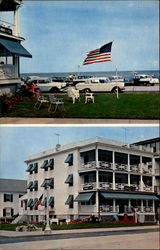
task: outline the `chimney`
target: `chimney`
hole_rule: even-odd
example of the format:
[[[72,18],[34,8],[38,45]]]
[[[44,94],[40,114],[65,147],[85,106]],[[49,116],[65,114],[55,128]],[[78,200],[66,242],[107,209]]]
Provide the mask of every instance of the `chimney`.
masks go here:
[[[56,144],[56,151],[60,151],[61,147],[61,145],[60,144]]]

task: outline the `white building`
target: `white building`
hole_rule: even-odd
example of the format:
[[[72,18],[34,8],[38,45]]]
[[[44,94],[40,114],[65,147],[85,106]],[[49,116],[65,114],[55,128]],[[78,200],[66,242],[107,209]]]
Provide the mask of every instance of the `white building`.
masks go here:
[[[49,213],[50,219],[55,220],[62,221],[80,219],[93,214],[103,220],[124,219],[124,217],[131,221],[135,218],[141,222],[148,222],[155,221],[155,208],[158,201],[158,198],[154,191],[156,185],[157,185],[155,176],[157,167],[152,149],[141,149],[137,146],[133,145],[124,145],[123,143],[96,137],[98,138],[90,139],[70,144],[63,146],[57,145],[55,149],[52,149],[30,157],[26,160],[28,177],[27,184],[27,194],[21,198],[21,202],[20,215],[27,215],[29,221],[44,221],[46,213],[46,198],[48,189],[48,195]],[[43,202],[35,209],[34,205],[41,196]],[[47,188],[46,182],[49,178],[49,187]]]
[[[19,198],[23,196],[26,193],[27,189],[27,181],[23,180],[7,179],[2,179],[1,177],[0,182],[0,221],[9,222],[11,222],[14,218],[19,212]]]
[[[20,84],[21,84],[20,73],[20,57],[32,57],[31,55],[21,44],[25,39],[20,35],[19,22],[19,9],[22,5],[23,0],[0,0],[0,14],[4,12],[7,17],[7,21],[0,18],[0,89],[8,88],[13,92],[15,92]]]

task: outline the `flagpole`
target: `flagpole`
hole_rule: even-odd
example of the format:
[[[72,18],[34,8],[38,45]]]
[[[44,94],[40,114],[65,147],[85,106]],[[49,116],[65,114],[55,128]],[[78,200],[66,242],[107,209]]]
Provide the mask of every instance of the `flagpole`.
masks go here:
[[[51,234],[51,230],[49,220],[49,182],[48,184],[49,179],[46,179],[47,183],[46,181],[46,188],[47,200],[46,215],[46,226],[44,232],[46,234]]]

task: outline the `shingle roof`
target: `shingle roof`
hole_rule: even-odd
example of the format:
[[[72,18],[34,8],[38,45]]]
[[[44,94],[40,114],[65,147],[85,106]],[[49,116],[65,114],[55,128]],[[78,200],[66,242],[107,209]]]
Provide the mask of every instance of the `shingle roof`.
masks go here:
[[[25,180],[8,179],[4,179],[0,178],[0,192],[13,192],[11,193],[15,192],[24,193],[27,191],[27,181]]]

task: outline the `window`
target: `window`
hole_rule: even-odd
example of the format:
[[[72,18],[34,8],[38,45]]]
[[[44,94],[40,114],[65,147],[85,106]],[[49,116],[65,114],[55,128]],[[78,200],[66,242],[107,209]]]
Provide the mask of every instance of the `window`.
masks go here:
[[[33,185],[34,185],[32,181],[28,183],[30,184],[27,185],[27,190],[28,188],[31,192],[33,189]]]
[[[4,208],[3,211],[3,217],[12,217],[14,214],[14,210],[11,208]]]
[[[68,176],[65,182],[66,183],[70,185],[68,186],[73,186],[73,174],[72,174],[68,175]]]
[[[52,189],[54,188],[54,179],[52,178],[48,179],[45,179],[42,184],[41,187],[44,187],[46,190],[49,185],[50,189]]]
[[[49,170],[53,170],[54,168],[54,159],[50,159],[48,162],[46,167],[49,168],[51,169]]]
[[[37,173],[38,171],[38,163],[33,163],[35,164],[29,164],[28,168],[27,168],[26,172],[29,172],[31,175],[33,172]]]
[[[113,161],[113,152],[112,151],[108,151],[99,149],[98,152],[98,159],[99,161],[103,161],[112,163]]]
[[[140,156],[136,155],[130,155],[130,165],[136,165],[140,164]]]
[[[4,194],[4,202],[13,202],[13,194]]]
[[[69,166],[72,166],[73,164],[73,154],[68,154],[67,159],[66,157],[65,163],[68,163]]]
[[[29,199],[27,203],[27,207],[31,207],[30,208],[32,207],[33,199]]]
[[[73,195],[69,195],[65,203],[65,205],[69,205],[69,208],[73,208],[74,203],[73,200],[74,200]]]
[[[120,164],[128,164],[128,155],[123,153],[115,152],[115,163]]]
[[[33,185],[32,185],[31,189],[35,189],[33,190],[38,191],[38,181],[34,181]]]

